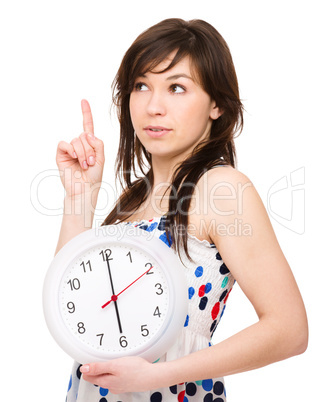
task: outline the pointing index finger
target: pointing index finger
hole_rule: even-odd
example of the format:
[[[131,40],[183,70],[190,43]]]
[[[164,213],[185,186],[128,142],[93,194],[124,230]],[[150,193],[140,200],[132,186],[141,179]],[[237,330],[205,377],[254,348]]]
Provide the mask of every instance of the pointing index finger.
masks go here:
[[[81,106],[83,117],[83,128],[84,132],[90,133],[94,134],[94,128],[92,115],[90,106],[87,100],[83,99],[81,102]]]

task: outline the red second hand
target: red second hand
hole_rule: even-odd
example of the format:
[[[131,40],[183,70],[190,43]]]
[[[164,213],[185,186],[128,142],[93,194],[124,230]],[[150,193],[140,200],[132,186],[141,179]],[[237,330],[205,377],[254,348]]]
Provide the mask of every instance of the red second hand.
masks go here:
[[[119,295],[121,294],[127,289],[140,279],[142,277],[150,271],[153,267],[152,265],[151,267],[136,279],[120,292],[116,295],[113,295],[109,301],[102,306],[103,309],[109,305],[112,301],[116,301],[117,300]]]

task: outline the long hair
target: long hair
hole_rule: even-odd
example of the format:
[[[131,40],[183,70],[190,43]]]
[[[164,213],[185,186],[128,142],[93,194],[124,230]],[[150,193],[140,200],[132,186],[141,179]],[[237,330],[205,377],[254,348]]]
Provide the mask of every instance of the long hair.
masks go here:
[[[216,29],[208,23],[198,19],[187,21],[180,19],[166,19],[144,31],[133,43],[125,54],[113,83],[113,100],[120,124],[120,142],[115,164],[116,178],[120,180],[123,190],[113,209],[104,221],[103,225],[114,224],[117,220],[124,221],[140,208],[149,195],[153,184],[153,173],[150,155],[142,145],[135,134],[130,115],[129,99],[136,79],[147,72],[151,72],[174,52],[175,56],[170,63],[161,73],[173,68],[184,57],[188,57],[202,87],[215,102],[222,114],[218,119],[213,120],[209,137],[196,146],[191,155],[174,169],[170,186],[171,190],[165,224],[165,228],[172,247],[180,253],[181,246],[185,251],[186,255],[190,260],[187,244],[188,211],[196,183],[205,172],[217,164],[236,166],[236,155],[234,141],[235,135],[243,129],[243,106],[239,96],[238,82],[231,54],[225,41]],[[136,165],[140,168],[140,175],[137,174]]]

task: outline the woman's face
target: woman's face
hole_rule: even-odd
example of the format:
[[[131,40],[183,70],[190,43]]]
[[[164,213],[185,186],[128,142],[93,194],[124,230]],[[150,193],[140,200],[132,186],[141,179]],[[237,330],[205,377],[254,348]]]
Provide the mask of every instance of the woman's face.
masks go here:
[[[209,136],[213,118],[217,119],[221,114],[215,106],[214,102],[195,79],[191,72],[190,58],[185,57],[171,69],[163,73],[148,72],[136,79],[133,91],[130,96],[130,112],[133,126],[137,136],[144,147],[154,157],[164,157],[180,160],[187,156],[200,141]],[[169,58],[156,67],[156,71],[161,71],[171,63]]]

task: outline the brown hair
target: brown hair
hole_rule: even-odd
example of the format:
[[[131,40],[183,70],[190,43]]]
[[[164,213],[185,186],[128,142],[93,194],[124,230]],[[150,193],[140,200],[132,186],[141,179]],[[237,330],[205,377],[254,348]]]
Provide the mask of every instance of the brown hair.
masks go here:
[[[151,156],[145,149],[135,135],[130,115],[129,100],[136,79],[142,74],[152,71],[174,51],[175,55],[171,62],[162,72],[169,70],[183,58],[189,56],[192,68],[202,87],[216,103],[216,105],[223,113],[218,119],[213,121],[209,138],[197,145],[190,156],[175,168],[170,187],[173,195],[169,199],[169,209],[166,215],[166,231],[173,248],[179,251],[182,246],[190,259],[187,246],[188,209],[195,186],[202,174],[217,164],[223,164],[235,167],[236,156],[234,138],[237,132],[243,129],[243,106],[240,99],[237,78],[229,49],[225,41],[215,28],[203,20],[166,19],[148,29],[138,36],[125,54],[113,83],[113,101],[116,106],[120,127],[120,142],[115,165],[116,177],[122,184],[123,192],[103,224],[106,225],[115,223],[117,219],[124,221],[136,211],[148,197],[153,183],[153,172],[151,162]],[[136,171],[136,163],[141,171],[139,178]]]

